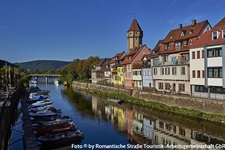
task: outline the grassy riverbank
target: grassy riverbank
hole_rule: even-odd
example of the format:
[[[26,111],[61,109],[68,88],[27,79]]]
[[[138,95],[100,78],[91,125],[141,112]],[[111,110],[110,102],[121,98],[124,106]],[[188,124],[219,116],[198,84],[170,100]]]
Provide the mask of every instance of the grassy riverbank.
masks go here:
[[[173,106],[169,106],[162,103],[160,103],[152,101],[146,101],[141,99],[135,98],[122,94],[110,93],[104,92],[94,89],[89,89],[91,92],[109,97],[114,98],[123,99],[127,102],[137,105],[154,109],[165,112],[173,113],[185,116],[192,117],[214,122],[221,123],[225,124],[225,117],[224,115],[212,114],[207,113],[196,110],[184,108]]]

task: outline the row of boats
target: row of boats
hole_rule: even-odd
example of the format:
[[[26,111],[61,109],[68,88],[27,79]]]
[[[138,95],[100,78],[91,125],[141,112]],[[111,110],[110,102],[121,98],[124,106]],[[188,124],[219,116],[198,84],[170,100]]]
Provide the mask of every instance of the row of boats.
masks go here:
[[[41,90],[37,87],[30,87],[29,90],[29,97],[27,100],[27,105],[32,122],[32,127],[38,139],[42,144],[43,145],[62,144],[80,141],[83,137],[83,133],[79,130],[77,128],[77,124],[74,123],[71,117],[67,116],[62,116],[62,113],[60,109],[56,109],[53,105],[53,102],[49,100],[49,93],[50,91],[45,90]]]

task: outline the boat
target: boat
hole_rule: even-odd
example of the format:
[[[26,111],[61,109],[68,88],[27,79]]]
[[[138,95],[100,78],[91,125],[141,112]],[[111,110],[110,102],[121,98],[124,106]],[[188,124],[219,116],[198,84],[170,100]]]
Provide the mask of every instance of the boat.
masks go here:
[[[59,84],[59,80],[57,79],[55,79],[54,82],[55,85],[58,85]]]
[[[32,130],[35,130],[39,135],[42,134],[53,134],[65,132],[72,131],[76,130],[76,126],[78,126],[72,122],[67,122],[69,123],[65,123],[50,125],[51,126],[46,125],[48,126],[44,125],[39,125],[31,127],[34,129]]]
[[[41,100],[31,104],[27,107],[31,108],[34,108],[41,107],[53,104],[53,102],[49,100],[43,99],[45,100]]]
[[[28,92],[33,93],[37,93],[39,95],[48,95],[50,91],[48,90],[42,90],[38,87],[30,87],[28,91]]]
[[[28,110],[33,112],[42,111],[50,107],[52,107],[52,105],[46,105],[42,106],[34,108],[29,108]]]
[[[44,145],[48,145],[63,144],[70,142],[74,142],[82,139],[83,138],[83,134],[80,130],[76,130],[74,131],[66,132],[55,134],[47,134],[43,136],[41,136],[37,139]]]
[[[50,121],[36,120],[33,121],[33,124],[35,124],[49,126],[57,124],[69,123],[72,122],[72,118],[68,116],[62,116],[64,117],[59,117],[54,120]]]
[[[43,95],[40,95],[36,96],[32,98],[28,98],[27,101],[28,104],[34,103],[38,101],[44,100],[48,100],[48,97]]]
[[[125,100],[122,100],[109,98],[106,100],[109,102],[120,104],[121,104],[125,102]]]
[[[32,112],[29,113],[30,117],[32,117],[37,120],[54,120],[61,115],[61,110],[57,110],[53,107],[50,108],[46,110],[40,111],[34,112],[36,113]]]

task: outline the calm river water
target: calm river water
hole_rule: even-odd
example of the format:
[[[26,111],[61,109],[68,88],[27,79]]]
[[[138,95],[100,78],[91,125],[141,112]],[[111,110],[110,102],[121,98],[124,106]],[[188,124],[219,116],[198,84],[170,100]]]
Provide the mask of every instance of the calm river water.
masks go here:
[[[225,126],[220,124],[215,124],[208,122],[171,114],[136,106],[126,103],[120,105],[107,102],[107,98],[97,95],[88,93],[87,91],[77,89],[67,88],[62,85],[46,84],[38,84],[39,88],[50,90],[50,100],[54,101],[53,106],[62,110],[62,115],[66,115],[72,117],[74,122],[78,125],[78,127],[84,134],[84,138],[77,146],[83,147],[84,150],[86,145],[94,145],[96,149],[97,143],[101,146],[106,145],[122,146],[131,149],[132,146],[143,147],[160,146],[169,144],[170,145],[182,145],[191,146],[196,145],[203,146],[205,145],[211,147],[218,148],[222,147],[225,148]],[[21,115],[18,110],[18,119],[13,127],[12,138],[9,139],[11,143],[9,147],[10,150],[14,150],[23,149],[23,144],[21,139],[22,133],[13,130],[19,130],[21,127],[20,119]],[[64,148],[67,149],[71,149],[71,145]]]

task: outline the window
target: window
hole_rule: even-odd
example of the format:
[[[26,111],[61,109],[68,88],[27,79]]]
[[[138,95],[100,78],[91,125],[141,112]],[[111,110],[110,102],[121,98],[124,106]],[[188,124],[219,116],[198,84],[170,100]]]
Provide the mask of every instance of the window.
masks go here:
[[[170,39],[174,38],[173,37],[173,33],[171,36],[170,34]]]
[[[186,30],[183,30],[180,35],[180,36],[184,36],[186,34]]]
[[[197,70],[197,78],[200,78],[200,70]]]
[[[167,44],[163,45],[165,46],[165,50],[169,49],[168,48]]]
[[[176,67],[172,67],[172,74],[175,75],[176,75]]]
[[[164,68],[161,68],[160,70],[160,74],[163,75],[164,75]]]
[[[163,62],[167,62],[168,61],[168,57],[169,56],[165,55],[163,57],[162,55]]]
[[[157,75],[157,68],[155,68],[153,69],[154,75]]]
[[[217,35],[217,31],[216,31],[212,33],[213,35],[212,34],[212,39],[215,40],[218,38]]]
[[[183,136],[185,136],[185,129],[179,127],[179,134]]]
[[[195,70],[192,70],[192,78],[195,78]]]
[[[183,41],[183,46],[186,47],[187,47],[187,41],[185,41],[187,40]]]
[[[219,48],[207,49],[207,57],[221,57],[222,55],[222,47]]]
[[[185,75],[185,67],[181,67],[181,75]]]
[[[225,38],[225,30],[224,28],[222,37]]]
[[[193,34],[193,30],[191,30],[190,29],[189,34]]]
[[[195,51],[193,51],[192,54],[192,59],[195,59]]]
[[[197,51],[197,59],[200,59],[200,51]]]
[[[166,90],[170,90],[170,83],[165,83],[165,88]]]
[[[177,42],[176,44],[175,42],[175,50],[180,50],[181,46],[181,42]]]
[[[190,45],[192,45],[193,41],[194,40],[190,39]]]
[[[222,67],[216,67],[212,68],[209,68],[207,69],[208,73],[207,71],[208,78],[222,78]]]
[[[195,92],[208,92],[208,90],[205,86],[201,85],[195,85]]]
[[[179,91],[180,91],[184,92],[185,90],[185,84],[179,84]]]
[[[202,58],[204,58],[204,50],[202,50]]]
[[[204,78],[205,77],[204,70],[202,70],[202,78]]]
[[[163,83],[159,82],[158,87],[159,85],[159,89],[163,89]]]
[[[170,68],[168,67],[166,68],[165,69],[165,73],[166,75],[170,75]]]

